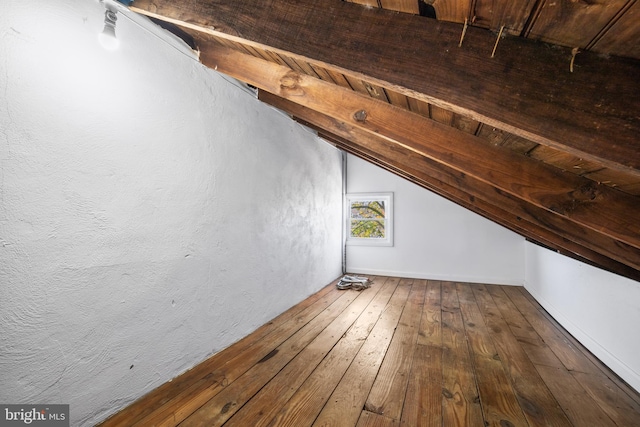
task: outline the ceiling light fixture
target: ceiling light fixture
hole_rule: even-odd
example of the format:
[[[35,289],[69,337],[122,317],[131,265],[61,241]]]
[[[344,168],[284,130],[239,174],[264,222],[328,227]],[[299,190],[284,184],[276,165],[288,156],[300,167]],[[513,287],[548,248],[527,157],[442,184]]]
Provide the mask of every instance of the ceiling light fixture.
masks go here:
[[[119,46],[119,42],[117,38],[116,39],[115,29],[117,18],[117,10],[114,9],[112,10],[109,5],[105,3],[105,12],[104,27],[103,31],[99,35],[99,40],[102,46],[106,49],[111,50],[115,50]]]

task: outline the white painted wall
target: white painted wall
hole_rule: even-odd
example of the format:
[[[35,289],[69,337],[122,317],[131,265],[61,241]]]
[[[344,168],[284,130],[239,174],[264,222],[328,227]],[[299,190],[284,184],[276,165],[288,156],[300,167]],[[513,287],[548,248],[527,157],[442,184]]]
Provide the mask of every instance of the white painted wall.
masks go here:
[[[347,270],[354,273],[375,274],[420,278],[500,284],[520,285],[524,284],[524,238],[445,199],[418,186],[349,154],[347,162],[347,193],[394,192],[394,247],[358,246],[347,246]]]
[[[176,42],[166,43],[120,14],[117,31],[122,47],[116,52],[103,51],[96,37],[102,29],[103,9],[96,0],[5,0],[0,21],[0,403],[70,403],[72,425],[91,425],[258,327],[341,275],[341,161],[339,152],[280,113],[261,104],[254,97],[198,63],[188,49]]]
[[[640,333],[638,329],[640,325],[640,283],[596,268],[527,242],[526,247],[526,274],[525,287],[546,310],[568,331],[595,355],[635,389],[640,391]]]

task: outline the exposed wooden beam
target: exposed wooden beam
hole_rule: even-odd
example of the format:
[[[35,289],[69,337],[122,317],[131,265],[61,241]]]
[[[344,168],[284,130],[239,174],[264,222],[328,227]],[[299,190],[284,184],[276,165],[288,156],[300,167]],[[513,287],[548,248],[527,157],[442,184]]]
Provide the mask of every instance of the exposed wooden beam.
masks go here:
[[[477,137],[357,93],[293,71],[288,68],[222,47],[201,44],[201,59],[204,64],[262,89],[327,115],[373,135],[384,138],[390,144],[400,146],[494,187],[502,192],[571,222],[617,240],[622,244],[640,248],[640,224],[636,220],[640,207],[638,199],[581,177],[561,172],[554,168],[501,147],[496,147],[479,142]]]
[[[581,53],[576,60],[573,73],[569,72],[570,49],[556,48],[517,37],[508,37],[501,41],[495,57],[490,58],[496,35],[480,28],[468,28],[462,49],[457,46],[461,31],[460,24],[437,21],[409,14],[399,14],[381,9],[364,7],[339,0],[312,0],[255,2],[251,0],[211,0],[204,2],[175,2],[167,0],[136,0],[132,10],[202,32],[291,56],[338,73],[344,73],[428,102],[544,145],[556,147],[581,157],[603,163],[609,167],[637,174],[640,170],[640,78],[640,61],[612,57],[607,59],[588,52]]]
[[[640,282],[640,270],[633,268],[574,242],[563,239],[552,233],[518,217],[507,211],[503,211],[472,196],[468,196],[473,202],[460,199],[442,190],[442,186],[434,186],[399,169],[377,155],[355,147],[353,143],[325,133],[319,133],[320,137],[328,141],[338,148],[373,164],[426,189],[440,195],[453,202],[524,237],[529,241],[566,256]],[[489,211],[482,210],[481,205],[488,207]],[[543,236],[550,237],[549,241]]]
[[[314,128],[323,136],[334,142],[338,147],[361,157],[506,227],[532,240],[614,272],[638,280],[640,276],[640,250],[623,245],[619,242],[578,227],[570,222],[551,215],[539,208],[527,206],[487,184],[426,158],[422,158],[411,150],[389,144],[383,138],[362,131],[352,126],[270,93],[259,90],[259,99],[284,111]]]
[[[536,226],[510,212],[505,211],[457,188],[440,181],[422,171],[413,170],[404,164],[373,151],[356,141],[347,140],[333,134],[329,134],[324,130],[318,129],[318,136],[328,141],[338,148],[356,156],[443,197],[467,209],[532,240],[553,246],[557,239],[546,240],[544,236],[549,234],[545,229],[536,233]],[[294,115],[294,119],[307,126],[315,128],[313,124]],[[291,102],[280,99],[273,105],[282,108],[284,103]],[[260,99],[270,104],[275,99],[269,99],[268,95]]]

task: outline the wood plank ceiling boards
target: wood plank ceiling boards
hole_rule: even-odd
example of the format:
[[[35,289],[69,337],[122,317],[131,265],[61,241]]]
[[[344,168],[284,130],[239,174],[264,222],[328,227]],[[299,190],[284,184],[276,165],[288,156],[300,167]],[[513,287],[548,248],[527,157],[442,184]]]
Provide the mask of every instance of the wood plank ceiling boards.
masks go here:
[[[179,3],[162,0],[135,0],[132,10],[179,26],[194,38],[203,64],[259,88],[260,98],[304,121],[336,145],[430,189],[543,245],[634,279],[640,279],[640,89],[640,28],[632,18],[639,13],[636,0],[582,2],[533,0],[424,0],[420,3],[400,0],[368,1],[313,0],[256,2],[245,0],[215,0]]]

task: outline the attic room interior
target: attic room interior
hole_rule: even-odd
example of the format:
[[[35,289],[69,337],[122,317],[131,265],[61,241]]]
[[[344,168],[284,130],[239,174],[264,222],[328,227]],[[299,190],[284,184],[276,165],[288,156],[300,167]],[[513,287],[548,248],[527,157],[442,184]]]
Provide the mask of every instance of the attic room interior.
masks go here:
[[[545,0],[362,0],[286,1],[208,0],[201,2],[83,0],[6,1],[0,19],[0,403],[27,410],[35,405],[68,405],[67,426],[322,425],[351,426],[480,425],[640,426],[640,198],[640,2],[633,0],[591,1]],[[351,238],[352,200],[384,199],[384,241]],[[346,274],[370,278],[369,288],[339,290],[335,284]],[[111,49],[99,43],[113,29]]]

